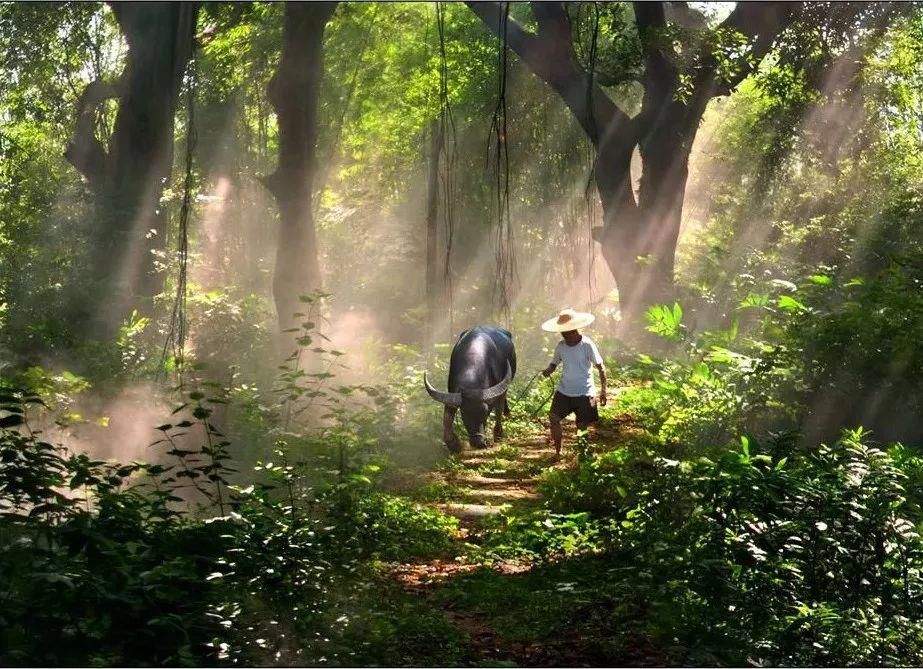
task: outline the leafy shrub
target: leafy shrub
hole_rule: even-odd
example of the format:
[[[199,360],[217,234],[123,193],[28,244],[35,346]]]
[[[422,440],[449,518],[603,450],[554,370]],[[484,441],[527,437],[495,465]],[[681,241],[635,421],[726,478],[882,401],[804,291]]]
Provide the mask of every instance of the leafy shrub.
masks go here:
[[[835,445],[802,450],[781,437],[764,448],[744,438],[739,449],[719,452],[713,459],[655,460],[656,474],[614,537],[626,564],[634,565],[632,579],[650,594],[651,622],[684,663],[743,664],[750,657],[761,663],[790,665],[848,665],[917,664],[923,659],[922,628],[915,613],[923,597],[923,543],[916,529],[921,519],[919,499],[908,496],[907,477],[919,477],[920,460],[897,445],[886,452],[866,443],[867,435],[860,430],[845,434]]]
[[[390,561],[441,556],[448,554],[452,547],[454,535],[458,527],[458,519],[395,496],[365,491],[346,492],[343,485],[336,492],[338,501],[333,513],[344,529],[341,537],[363,555]]]
[[[198,363],[207,365],[213,375],[224,371],[231,360],[240,361],[248,378],[263,380],[266,372],[258,362],[272,358],[271,308],[266,299],[252,294],[243,294],[229,288],[204,291],[194,287],[187,299],[189,314],[189,328],[196,333],[196,348],[195,355]]]
[[[630,506],[638,493],[637,486],[651,472],[653,452],[646,449],[622,447],[581,459],[575,471],[556,469],[546,471],[540,479],[539,489],[551,509],[561,512],[568,510],[589,512],[604,516],[619,516]]]
[[[882,438],[919,441],[923,436],[917,417],[923,409],[923,347],[917,334],[923,326],[923,297],[919,289],[923,276],[923,254],[895,256],[889,266],[870,276],[830,282],[823,290],[812,291],[786,333],[805,373],[804,384],[810,389],[812,414],[810,421],[825,434],[854,416]]]
[[[0,586],[6,594],[0,621],[0,661],[5,665],[163,664],[194,665],[217,629],[205,614],[215,592],[206,578],[224,547],[222,523],[206,524],[192,522],[172,507],[179,499],[165,482],[171,479],[166,468],[156,465],[102,463],[45,442],[27,429],[25,406],[42,402],[37,396],[3,392],[0,404],[0,498]]]
[[[522,514],[500,513],[490,521],[483,544],[479,552],[480,558],[487,561],[499,559],[542,559],[568,557],[601,549],[603,533],[600,522],[588,513],[552,513],[546,510]]]
[[[660,442],[694,449],[716,444],[725,444],[744,431],[757,431],[770,427],[777,429],[793,426],[798,406],[796,389],[802,381],[801,371],[784,344],[771,344],[756,336],[741,336],[736,321],[729,329],[696,333],[682,327],[682,310],[655,306],[648,311],[651,331],[677,340],[679,347],[672,356],[657,359],[645,354],[640,355],[641,363],[648,366],[654,394],[646,411],[659,417],[650,427],[656,429]],[[784,292],[789,286],[786,282],[776,284],[776,304],[782,305],[772,316],[786,320],[794,298]],[[751,308],[748,303],[740,305],[740,310]],[[670,327],[665,330],[664,319],[670,320]]]
[[[299,331],[299,349],[283,367],[276,390],[280,399],[255,411],[254,419],[266,427],[274,461],[258,460],[248,485],[231,485],[230,440],[219,430],[216,410],[234,396],[225,385],[198,380],[199,368],[187,367],[187,382],[192,386],[167,423],[156,427],[168,465],[104,463],[42,441],[27,425],[27,408],[44,406],[41,396],[4,390],[0,402],[0,585],[7,594],[7,606],[0,616],[0,663],[64,665],[229,664],[301,663],[351,655],[332,638],[336,607],[345,606],[333,593],[354,586],[369,558],[390,559],[447,553],[458,521],[401,499],[373,492],[371,486],[378,435],[386,434],[393,401],[376,387],[333,385],[331,366],[316,373],[302,368],[299,357],[309,345],[319,361],[336,361],[340,352],[314,344],[308,326]],[[29,381],[53,402],[65,402],[81,377],[51,374],[35,368]],[[299,460],[290,442],[331,456],[320,472],[313,462]],[[259,404],[261,394],[248,385],[243,398]]]

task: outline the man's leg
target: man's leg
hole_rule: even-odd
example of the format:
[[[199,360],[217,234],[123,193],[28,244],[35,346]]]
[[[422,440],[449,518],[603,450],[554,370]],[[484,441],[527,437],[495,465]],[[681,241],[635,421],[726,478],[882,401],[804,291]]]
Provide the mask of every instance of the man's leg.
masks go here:
[[[561,418],[554,413],[549,414],[550,429],[551,437],[556,451],[556,455],[560,455],[562,444],[562,431]]]
[[[569,405],[568,398],[556,390],[549,412],[549,420],[551,437],[555,448],[556,454],[560,456],[562,445],[562,436],[563,432],[561,422],[565,418],[571,413],[572,409]]]

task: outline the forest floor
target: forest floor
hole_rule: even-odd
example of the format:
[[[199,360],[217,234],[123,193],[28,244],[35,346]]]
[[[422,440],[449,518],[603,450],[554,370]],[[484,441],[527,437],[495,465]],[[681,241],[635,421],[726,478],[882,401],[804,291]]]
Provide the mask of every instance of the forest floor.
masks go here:
[[[406,495],[459,520],[455,538],[457,549],[451,556],[387,565],[386,575],[416,602],[440,616],[459,632],[465,647],[458,662],[470,666],[567,666],[662,665],[664,661],[640,629],[637,634],[599,635],[599,630],[621,622],[630,627],[634,618],[631,603],[613,601],[595,590],[596,579],[611,580],[618,567],[597,554],[541,555],[518,549],[515,537],[503,545],[506,528],[518,527],[519,537],[546,532],[540,479],[553,470],[573,470],[579,465],[573,421],[565,421],[564,450],[558,457],[548,439],[547,420],[538,417],[519,422],[509,438],[486,449],[467,449],[421,479]],[[617,418],[606,417],[589,433],[593,451],[609,450],[617,446],[632,429]]]

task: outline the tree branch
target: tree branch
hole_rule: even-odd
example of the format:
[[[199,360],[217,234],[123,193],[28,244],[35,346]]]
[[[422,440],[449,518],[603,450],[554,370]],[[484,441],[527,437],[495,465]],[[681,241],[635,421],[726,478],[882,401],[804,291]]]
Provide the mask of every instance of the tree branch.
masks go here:
[[[636,2],[633,5],[635,20],[647,64],[646,71],[647,76],[661,77],[673,70],[675,75],[675,70],[658,42],[657,31],[663,31],[667,26],[664,4],[660,2]]]
[[[714,81],[715,58],[709,54],[708,62],[701,76],[701,81],[704,85],[706,78],[713,80],[709,86],[709,97],[729,94],[748,76],[752,73],[771,49],[776,39],[796,18],[801,9],[802,3],[798,2],[738,2],[734,10],[720,25],[721,29],[737,31],[747,37],[751,44],[748,61],[730,80],[721,82]]]
[[[538,34],[527,32],[516,21],[509,19],[506,24],[506,43],[530,69],[548,84],[563,100],[594,144],[599,145],[604,138],[621,135],[630,127],[630,118],[605,93],[598,85],[593,84],[589,96],[590,80],[586,72],[578,65],[574,54],[570,23],[561,3],[546,3],[532,2],[532,9],[539,26]],[[467,6],[502,40],[502,3],[466,1]]]
[[[663,49],[667,24],[664,2],[636,2],[633,5],[635,20],[645,58],[643,78],[644,93],[642,103],[642,110],[637,120],[639,124],[646,124],[651,122],[664,112],[667,106],[672,102],[679,85],[679,76],[676,68]]]
[[[94,188],[100,186],[108,167],[108,156],[102,143],[95,135],[96,115],[97,107],[106,100],[119,97],[120,91],[116,84],[102,80],[94,80],[85,87],[77,102],[77,120],[73,136],[64,153],[64,157],[83,175]]]

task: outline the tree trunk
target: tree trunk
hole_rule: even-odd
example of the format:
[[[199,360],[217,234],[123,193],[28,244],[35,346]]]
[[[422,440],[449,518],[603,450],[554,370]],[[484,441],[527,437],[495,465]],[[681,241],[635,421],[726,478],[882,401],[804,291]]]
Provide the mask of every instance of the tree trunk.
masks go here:
[[[652,304],[668,302],[673,299],[675,254],[679,235],[692,141],[701,115],[698,110],[667,103],[667,109],[648,133],[638,139],[637,147],[641,156],[642,172],[636,203],[622,193],[630,187],[630,173],[625,166],[626,156],[617,153],[614,162],[602,145],[597,159],[596,184],[601,195],[604,213],[604,226],[593,235],[600,244],[602,254],[617,283],[622,318],[628,325],[641,323],[645,310]],[[602,165],[613,162],[617,163],[606,169]]]
[[[134,306],[146,312],[151,306],[151,298],[161,290],[160,279],[155,270],[156,253],[165,249],[167,215],[160,205],[161,194],[172,172],[174,115],[187,62],[191,56],[198,3],[150,2],[111,2],[112,11],[129,46],[126,65],[118,84],[91,83],[81,97],[75,136],[65,156],[87,179],[96,194],[97,235],[92,239],[90,293],[99,297],[89,308],[91,335],[110,337]],[[96,107],[107,98],[119,97],[119,106],[107,152],[93,133]]]
[[[301,311],[299,297],[321,287],[321,278],[315,227],[312,212],[312,189],[316,166],[317,108],[323,69],[323,36],[326,25],[335,10],[336,2],[290,3],[285,5],[282,53],[278,69],[269,84],[268,95],[277,115],[279,131],[279,153],[277,170],[262,181],[276,198],[280,219],[273,291],[280,331],[288,328],[294,321],[294,314]]]

